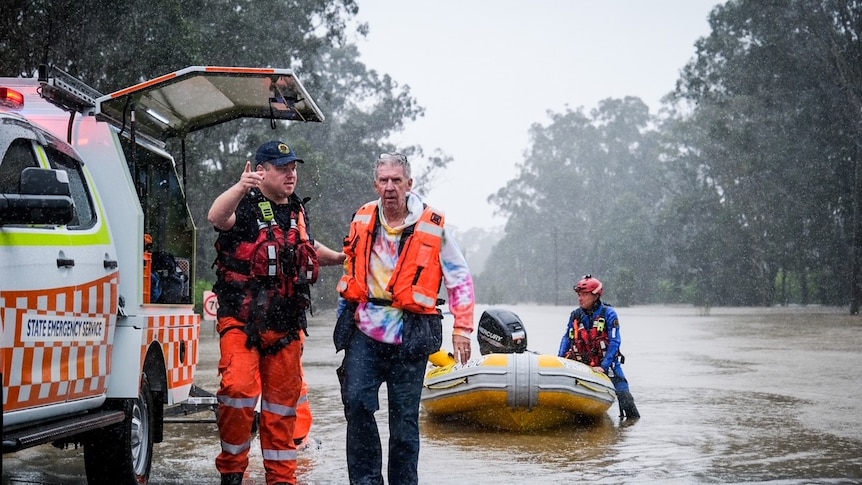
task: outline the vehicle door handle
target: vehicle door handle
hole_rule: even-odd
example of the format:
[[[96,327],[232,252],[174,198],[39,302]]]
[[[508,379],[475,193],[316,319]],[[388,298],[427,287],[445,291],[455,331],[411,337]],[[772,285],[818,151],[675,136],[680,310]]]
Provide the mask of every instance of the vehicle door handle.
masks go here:
[[[105,269],[116,269],[118,266],[118,262],[115,260],[104,259],[103,264]]]
[[[57,257],[57,266],[58,268],[67,267],[74,267],[75,263],[74,259],[62,258]]]

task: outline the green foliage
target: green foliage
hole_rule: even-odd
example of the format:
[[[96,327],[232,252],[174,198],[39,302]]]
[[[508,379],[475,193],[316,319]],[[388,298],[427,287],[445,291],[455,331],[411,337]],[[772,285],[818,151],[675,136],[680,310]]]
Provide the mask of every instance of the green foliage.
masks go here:
[[[385,140],[424,113],[409,91],[387,75],[368,69],[359,59],[359,51],[346,40],[353,35],[347,30],[358,10],[355,0],[257,0],[253,1],[150,0],[110,1],[98,0],[13,0],[0,20],[0,75],[30,75],[43,63],[59,66],[105,94],[192,65],[212,65],[293,68],[326,116],[325,123],[280,123],[272,128],[266,120],[237,120],[189,135],[185,140],[169,140],[168,149],[178,160],[192,215],[198,226],[197,278],[213,281],[214,242],[216,234],[205,218],[213,198],[237,181],[246,160],[251,160],[258,145],[272,139],[286,140],[307,162],[300,168],[298,194],[309,197],[312,236],[331,248],[339,249],[353,212],[363,203],[376,197],[372,183],[373,161],[380,152],[397,149],[409,155],[416,168],[414,175],[420,187],[452,160],[440,149],[426,157],[421,146],[393,147]],[[335,303],[334,278],[329,276],[318,284],[321,304]],[[367,25],[358,25],[356,35],[366,34]]]
[[[676,159],[677,186],[681,193],[676,211],[676,233],[686,235],[674,252],[678,257],[677,273],[683,281],[695,280],[701,297],[714,302],[760,305],[774,304],[777,274],[792,274],[810,282],[813,268],[826,268],[835,285],[848,288],[851,274],[847,269],[850,248],[860,244],[846,228],[860,227],[852,215],[859,182],[848,176],[858,169],[860,153],[856,143],[861,139],[862,49],[859,39],[862,12],[859,2],[800,0],[785,2],[732,1],[716,8],[710,18],[712,34],[698,42],[698,57],[686,66],[675,94],[676,105],[696,106],[689,117],[679,119],[673,130],[682,155]],[[704,207],[698,214],[682,214],[694,205]],[[807,292],[798,296],[807,301]]]
[[[639,98],[605,99],[592,112],[568,109],[530,127],[530,143],[518,175],[489,199],[508,219],[503,237],[473,245],[470,234],[461,244],[482,255],[484,269],[475,277],[478,299],[491,304],[525,302],[557,303],[570,301],[572,283],[587,272],[602,279],[616,305],[664,302],[702,305],[843,304],[860,305],[862,245],[862,39],[862,2],[855,0],[729,0],[710,13],[711,33],[696,43],[697,54],[685,67],[659,118]],[[197,277],[211,281],[215,233],[205,221],[211,200],[233,183],[261,141],[286,139],[308,162],[300,168],[299,195],[310,197],[312,232],[323,244],[338,248],[354,209],[373,197],[371,163],[377,153],[398,148],[417,162],[415,174],[427,188],[452,159],[438,148],[426,155],[421,146],[391,147],[385,140],[424,113],[406,86],[363,65],[347,30],[358,10],[355,0],[166,1],[10,0],[0,21],[0,75],[32,74],[41,63],[56,64],[105,93],[190,65],[231,65],[293,67],[328,118],[325,123],[270,125],[259,120],[236,120],[168,145],[184,161],[185,188],[198,230]],[[327,268],[315,289],[315,304],[333,305],[340,268]],[[359,24],[355,33],[363,36],[369,26]]]
[[[195,312],[203,315],[203,306],[204,300],[203,293],[206,291],[211,291],[214,284],[214,280],[207,280],[198,278],[194,283],[193,291],[194,291]]]
[[[633,269],[625,267],[620,267],[616,269],[612,279],[608,280],[605,284],[608,284],[610,288],[614,289],[614,305],[618,307],[630,306],[635,300],[637,293],[638,280]]]
[[[558,302],[579,276],[589,272],[603,280],[614,303],[685,302],[702,306],[795,303],[847,304],[860,301],[862,242],[862,144],[862,2],[833,0],[754,1],[732,0],[716,7],[710,16],[711,34],[696,43],[697,54],[684,68],[675,91],[668,96],[662,118],[653,117],[637,98],[607,99],[588,115],[581,110],[550,114],[550,123],[531,128],[531,145],[518,175],[490,199],[509,218],[505,235],[488,258],[487,269],[477,280],[478,287],[506,282],[506,302]]]
[[[654,283],[663,259],[661,247],[651,242],[657,238],[656,209],[660,196],[661,176],[657,156],[657,134],[648,127],[651,121],[647,107],[637,97],[620,100],[605,100],[588,116],[579,110],[551,114],[548,126],[534,125],[531,130],[532,145],[521,167],[521,174],[491,198],[509,218],[505,236],[497,245],[478,281],[482,284],[506,280],[508,302],[538,302],[558,304],[571,298],[571,286],[583,274],[590,273],[608,282],[637,277],[637,282],[624,282],[620,288],[608,287],[625,298],[626,305],[655,299]]]

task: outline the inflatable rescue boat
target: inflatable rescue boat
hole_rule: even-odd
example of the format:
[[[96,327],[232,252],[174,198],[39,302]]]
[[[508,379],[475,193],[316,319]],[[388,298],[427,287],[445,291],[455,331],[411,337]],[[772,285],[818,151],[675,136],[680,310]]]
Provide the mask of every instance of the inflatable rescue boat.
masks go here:
[[[490,309],[482,314],[479,325],[479,340],[482,357],[458,365],[446,350],[432,356],[431,365],[426,375],[420,404],[432,418],[459,418],[487,427],[519,432],[539,430],[576,422],[582,417],[598,417],[606,413],[616,398],[613,384],[605,374],[595,372],[585,364],[553,355],[541,355],[526,350],[526,333],[520,319],[513,312],[497,309]]]

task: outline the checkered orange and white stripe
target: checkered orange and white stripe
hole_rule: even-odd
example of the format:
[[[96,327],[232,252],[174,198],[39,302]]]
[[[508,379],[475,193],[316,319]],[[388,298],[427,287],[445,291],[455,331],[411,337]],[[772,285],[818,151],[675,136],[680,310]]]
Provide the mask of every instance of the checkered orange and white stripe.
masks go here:
[[[12,290],[0,292],[0,306],[4,328],[2,347],[4,406],[6,412],[105,394],[111,351],[117,311],[116,298],[105,298],[105,294],[117,294],[119,273],[115,272],[85,285],[26,291]],[[26,337],[25,319],[39,316],[83,319],[103,322],[102,334],[98,340],[56,339],[36,340]]]
[[[109,371],[116,324],[117,307],[115,299],[105,299],[105,293],[116,294],[118,290],[118,274],[114,273],[84,286],[28,291],[11,290],[0,292],[0,304],[4,325],[2,355],[4,412],[8,412],[102,395],[106,392]],[[154,315],[147,317],[147,327],[140,351],[142,368],[150,344],[159,345],[165,358],[168,384],[169,393],[172,403],[184,400],[194,379],[194,373],[199,356],[198,343],[201,316],[193,313],[184,314]],[[26,337],[25,319],[44,316],[56,319],[68,318],[103,322],[103,333],[98,340],[34,340]]]
[[[141,354],[143,360],[150,342],[157,342],[161,345],[167,371],[168,388],[172,390],[184,386],[192,386],[194,378],[194,373],[199,356],[199,348],[198,343],[200,328],[200,314],[188,313],[190,314],[166,315],[160,315],[148,317],[148,325],[146,335]],[[185,350],[183,354],[181,343],[185,342]],[[180,400],[184,400],[187,396],[183,396]]]

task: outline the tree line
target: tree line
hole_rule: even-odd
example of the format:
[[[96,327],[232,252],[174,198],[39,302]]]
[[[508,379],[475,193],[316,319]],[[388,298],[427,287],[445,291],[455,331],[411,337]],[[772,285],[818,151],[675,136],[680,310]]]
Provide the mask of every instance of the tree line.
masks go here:
[[[686,303],[702,305],[849,304],[851,313],[858,313],[860,294],[862,155],[862,6],[858,0],[731,0],[714,8],[709,17],[711,33],[697,41],[695,54],[655,114],[639,98],[606,99],[592,110],[568,109],[533,125],[518,176],[488,198],[507,219],[504,236],[494,245],[475,284],[480,302],[571,303],[571,285],[589,272],[604,280],[613,304]],[[271,139],[287,139],[308,162],[300,169],[299,195],[312,197],[309,204],[315,236],[330,247],[339,247],[353,210],[372,197],[372,160],[379,152],[399,149],[420,163],[419,181],[431,179],[453,161],[443,150],[390,146],[388,137],[425,113],[407,86],[362,64],[352,38],[366,34],[370,26],[354,22],[360,5],[356,0],[128,0],[11,0],[0,20],[0,76],[32,75],[41,63],[58,66],[105,93],[191,65],[293,67],[328,119],[325,123],[264,125],[257,120],[238,120],[189,136],[184,142],[188,166],[185,183],[192,213],[199,226],[196,264],[201,287],[211,286],[214,233],[205,221],[212,198],[234,182],[259,143]],[[339,268],[326,268],[315,292],[320,305],[333,304]]]
[[[353,22],[359,7],[354,0],[266,0],[244,1],[220,0],[131,0],[124,2],[104,0],[13,0],[0,20],[0,76],[32,76],[42,63],[57,66],[105,94],[192,65],[239,66],[292,68],[325,114],[326,123],[280,123],[274,127],[261,120],[235,120],[168,143],[169,151],[177,155],[184,144],[187,164],[185,186],[190,209],[198,227],[196,264],[199,292],[212,286],[215,232],[205,220],[213,198],[238,180],[246,160],[252,160],[257,146],[270,139],[287,140],[307,162],[300,169],[297,195],[311,198],[308,204],[314,237],[332,248],[339,249],[353,213],[361,203],[374,198],[372,164],[379,152],[399,150],[422,162],[417,178],[428,178],[450,161],[440,149],[426,155],[421,146],[394,147],[385,140],[425,112],[406,85],[401,85],[388,75],[369,69],[360,61],[357,47],[346,39],[367,34],[368,25]],[[333,305],[337,296],[333,290],[341,268],[323,268],[316,292],[319,305]]]
[[[696,56],[683,68],[674,90],[665,97],[660,113],[653,115],[638,98],[607,99],[587,114],[581,109],[552,114],[549,122],[531,127],[531,145],[520,167],[520,175],[489,198],[509,217],[504,238],[499,242],[477,284],[485,299],[502,301],[571,302],[571,284],[586,272],[605,278],[610,297],[619,304],[684,302],[702,305],[849,304],[851,313],[859,313],[860,195],[862,188],[862,10],[857,0],[732,0],[715,7],[708,18],[712,33],[696,42]]]

